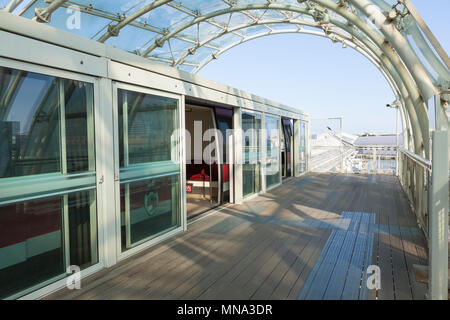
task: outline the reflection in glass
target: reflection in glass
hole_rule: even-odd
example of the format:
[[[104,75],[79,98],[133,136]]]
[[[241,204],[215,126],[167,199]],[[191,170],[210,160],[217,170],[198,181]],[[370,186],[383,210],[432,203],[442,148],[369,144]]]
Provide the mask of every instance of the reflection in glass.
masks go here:
[[[257,114],[242,112],[242,119],[243,141],[244,156],[243,157],[243,195],[244,197],[261,191],[260,170],[260,142],[261,116]]]
[[[97,239],[96,228],[96,215],[95,190],[72,193],[67,195],[52,197],[6,205],[0,207],[0,298],[4,298],[20,292],[25,295],[28,289],[34,286],[41,287],[45,285],[46,281],[64,278],[67,265],[78,265],[83,269],[98,262]],[[65,231],[65,227],[67,221],[69,230]]]
[[[73,80],[64,80],[65,114],[65,128],[67,167],[67,173],[74,173],[95,170],[94,153],[94,148],[93,139],[89,138],[94,136],[93,109],[93,88],[91,84]]]
[[[173,152],[175,142],[173,138],[173,133],[178,127],[178,119],[177,114],[178,100],[170,98],[118,89],[119,123],[120,167],[127,167],[128,165],[146,163],[158,161],[176,161],[177,154]]]
[[[60,124],[58,84],[54,77],[0,67],[0,178],[54,172],[61,171],[60,156]]]
[[[121,184],[120,193],[121,213],[122,249],[123,251],[143,242],[155,237],[163,232],[166,232],[180,226],[180,206],[179,183],[179,175],[142,180],[130,183]]]
[[[70,248],[70,265],[77,265],[82,269],[92,265],[98,262],[97,226],[96,203],[95,190],[88,190],[67,195],[63,200],[67,201],[68,213],[69,240]]]
[[[279,145],[280,141],[279,118],[266,115],[265,119],[266,133],[266,183],[267,189],[281,182],[280,161],[280,152]]]
[[[89,147],[88,140],[93,142],[93,108],[92,103],[93,89],[91,84],[70,80],[66,80],[45,75],[2,67],[0,67],[0,178],[24,176],[54,172],[71,173],[95,170],[93,144]]]
[[[302,121],[300,121],[300,129],[299,136],[300,134],[299,143],[299,169],[300,173],[304,173],[306,170],[306,123]]]

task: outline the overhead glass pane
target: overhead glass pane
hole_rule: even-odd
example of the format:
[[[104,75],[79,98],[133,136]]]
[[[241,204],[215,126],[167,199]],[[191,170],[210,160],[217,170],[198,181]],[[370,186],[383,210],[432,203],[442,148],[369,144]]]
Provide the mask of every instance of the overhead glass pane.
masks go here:
[[[147,13],[141,17],[141,21],[142,21],[150,25],[155,26],[163,30],[172,30],[184,24],[193,19],[193,17],[187,13],[167,5],[162,6],[154,9]]]
[[[10,1],[11,0],[0,0],[0,9],[5,8],[8,4]]]
[[[237,41],[243,39],[240,36],[233,33],[227,33],[210,42],[212,45],[217,47],[224,48],[233,43],[237,42]]]
[[[228,16],[227,25],[230,29],[231,28],[238,26],[247,25],[253,23],[255,20],[244,14],[239,12],[235,12],[231,14],[231,18],[229,14]],[[258,17],[251,11],[245,11],[256,18]]]
[[[278,11],[276,10],[267,10],[260,19],[263,21],[266,20],[282,20],[286,19],[286,16],[285,16]]]
[[[119,35],[116,37],[109,37],[105,43],[111,46],[115,47],[131,52],[141,53],[148,46],[147,42],[151,40],[153,41],[160,35],[156,33],[140,28],[128,25],[121,29]],[[97,35],[100,37],[103,33],[103,32]]]
[[[224,9],[228,7],[230,7],[222,0],[210,0],[206,1],[202,0],[180,0],[179,2],[181,3],[183,7],[191,10],[192,11],[197,11],[204,15],[216,11]]]
[[[49,25],[62,30],[87,38],[95,38],[97,34],[102,33],[106,30],[107,26],[112,21],[107,18],[108,14],[103,17],[88,13],[78,11],[76,7],[67,8],[63,6],[52,13]],[[22,16],[31,19],[35,16],[35,9],[40,8],[44,8],[48,6],[48,3],[44,0],[39,0],[31,6]]]
[[[271,30],[269,30],[265,27],[262,25],[256,25],[258,26],[254,26],[243,29],[240,32],[244,34],[248,37],[263,33],[269,32]]]
[[[201,62],[207,58],[211,57],[211,54],[215,52],[215,50],[207,47],[202,47],[198,49],[197,49],[195,53],[195,55],[189,56],[187,57],[186,61],[187,63],[196,64],[200,62]]]
[[[120,13],[124,13],[122,14],[133,12],[139,9],[148,4],[148,0],[125,0],[127,1],[119,0],[94,0],[96,1],[88,0],[75,0],[76,3],[87,7],[91,7],[93,9],[100,10],[106,12],[115,14]]]

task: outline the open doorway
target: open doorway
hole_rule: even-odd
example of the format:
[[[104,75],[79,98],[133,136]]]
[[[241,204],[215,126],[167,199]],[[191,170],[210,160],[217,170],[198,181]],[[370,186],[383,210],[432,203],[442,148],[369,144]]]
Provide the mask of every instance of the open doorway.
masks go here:
[[[222,200],[222,174],[217,152],[219,150],[216,138],[204,139],[206,132],[210,129],[217,129],[215,113],[213,108],[196,106],[194,105],[186,104],[185,111],[185,116],[186,130],[191,139],[186,139],[186,148],[186,189],[187,217],[192,218],[220,204]],[[207,148],[211,143],[215,143],[215,149],[211,152]]]

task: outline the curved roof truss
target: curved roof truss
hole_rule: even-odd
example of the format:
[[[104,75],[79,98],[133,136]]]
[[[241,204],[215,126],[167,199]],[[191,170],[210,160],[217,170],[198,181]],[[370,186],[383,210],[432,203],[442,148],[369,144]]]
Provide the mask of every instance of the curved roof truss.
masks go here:
[[[414,152],[429,157],[429,142],[428,117],[426,101],[432,96],[450,87],[449,58],[408,0],[194,0],[134,0],[122,1],[100,0],[12,0],[5,6],[6,10],[40,22],[46,22],[54,26],[140,55],[152,60],[194,73],[226,51],[250,40],[271,35],[285,33],[309,34],[328,38],[335,42],[342,42],[344,47],[349,46],[361,53],[379,68],[393,89],[400,102],[408,131],[412,132]],[[80,28],[71,28],[67,18],[78,11],[82,24]]]

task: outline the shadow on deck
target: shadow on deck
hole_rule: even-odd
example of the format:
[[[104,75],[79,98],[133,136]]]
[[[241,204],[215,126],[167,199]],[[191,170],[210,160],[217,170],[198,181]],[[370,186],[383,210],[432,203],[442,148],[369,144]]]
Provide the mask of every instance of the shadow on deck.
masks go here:
[[[384,175],[311,174],[299,178],[293,178],[274,190],[238,205],[228,205],[202,216],[188,226],[188,231],[129,258],[82,281],[80,290],[71,291],[64,289],[51,295],[46,299],[424,299],[427,288],[426,284],[415,281],[413,264],[427,264],[426,244],[418,228],[405,196],[396,177]],[[369,290],[366,285],[368,265],[379,265],[381,273],[381,290]]]

